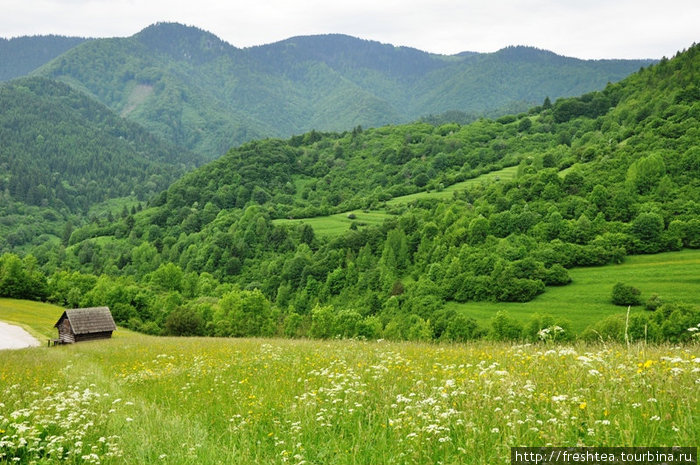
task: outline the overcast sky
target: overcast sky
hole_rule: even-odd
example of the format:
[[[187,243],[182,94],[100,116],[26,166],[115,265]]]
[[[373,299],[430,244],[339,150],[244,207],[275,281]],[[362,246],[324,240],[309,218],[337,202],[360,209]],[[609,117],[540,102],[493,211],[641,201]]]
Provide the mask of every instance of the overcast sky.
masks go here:
[[[434,53],[451,54],[463,51],[491,52],[508,45],[529,45],[580,58],[652,58],[669,57],[700,39],[700,0],[350,0],[30,0],[0,0],[0,37],[10,38],[25,35],[52,34],[92,37],[129,36],[157,21],[175,21],[205,29],[237,47],[265,44],[294,36],[327,33],[342,33],[391,44],[409,46]]]

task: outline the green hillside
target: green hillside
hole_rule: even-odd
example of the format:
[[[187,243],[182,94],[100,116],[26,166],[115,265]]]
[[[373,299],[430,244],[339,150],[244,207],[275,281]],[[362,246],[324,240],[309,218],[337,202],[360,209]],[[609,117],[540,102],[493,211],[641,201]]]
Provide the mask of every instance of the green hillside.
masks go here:
[[[28,243],[45,233],[60,235],[59,223],[71,218],[74,223],[80,220],[72,217],[87,216],[89,208],[109,199],[131,197],[143,201],[165,188],[173,181],[195,165],[197,157],[157,138],[137,125],[120,118],[105,106],[64,84],[41,78],[23,78],[0,84],[0,192],[0,217],[0,250]]]
[[[391,214],[384,209],[357,210],[323,216],[295,219],[277,219],[272,221],[274,225],[295,225],[306,224],[312,227],[315,234],[321,237],[332,237],[344,234],[351,229],[361,228],[369,226],[375,226],[390,218]],[[395,207],[430,199],[448,200],[464,191],[469,187],[482,183],[495,182],[513,179],[519,167],[513,166],[489,172],[467,180],[455,183],[445,188],[404,195],[389,199],[384,204],[389,207]],[[390,209],[393,214],[399,214],[400,210]]]
[[[53,301],[72,306],[111,305],[120,324],[149,333],[231,336],[352,337],[460,341],[477,338],[537,340],[537,330],[575,320],[565,337],[585,337],[581,329],[593,319],[552,306],[553,318],[529,320],[496,312],[500,302],[535,302],[552,297],[552,305],[576,296],[575,269],[623,263],[631,256],[700,248],[700,186],[697,123],[700,100],[697,88],[698,46],[694,46],[599,92],[544,103],[526,113],[476,121],[467,125],[418,123],[339,133],[312,132],[286,140],[268,139],[248,143],[183,177],[151,201],[148,209],[112,221],[98,221],[74,231],[64,252],[45,248],[37,263],[7,256],[4,274],[38,280],[36,263],[47,278],[42,295]],[[646,303],[651,291],[663,297],[656,311],[636,312],[634,340],[644,337],[638,328],[647,328],[649,341],[685,341],[693,336],[687,329],[697,325],[696,282],[687,282],[688,292],[665,292],[662,279],[657,291],[644,287],[640,298],[631,290],[618,301],[620,310]],[[590,329],[622,341],[624,328],[612,320]],[[497,313],[471,316],[458,308],[481,304]],[[617,281],[599,285],[599,302]],[[493,176],[501,170],[498,182],[481,182],[478,176]],[[616,313],[606,302],[598,315]],[[35,287],[14,289],[18,298]],[[616,279],[602,270],[601,279]]]
[[[512,47],[493,54],[464,54],[445,56],[338,35],[297,37],[273,44],[245,49],[238,49],[199,29],[171,23],[158,23],[129,38],[93,40],[75,47],[38,71],[43,76],[63,81],[94,96],[117,112],[167,140],[211,158],[219,157],[231,147],[261,137],[287,137],[314,129],[322,131],[341,131],[358,126],[371,127],[415,120],[422,116],[456,110],[470,114],[490,113],[507,108],[525,109],[549,96],[553,98],[575,95],[603,87],[652,62],[645,60],[583,61],[525,47]]]

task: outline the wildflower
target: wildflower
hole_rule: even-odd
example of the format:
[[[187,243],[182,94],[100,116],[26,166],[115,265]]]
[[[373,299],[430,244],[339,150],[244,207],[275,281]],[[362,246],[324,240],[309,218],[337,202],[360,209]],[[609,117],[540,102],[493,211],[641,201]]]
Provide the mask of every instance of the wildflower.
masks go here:
[[[587,405],[587,401],[586,403],[585,401],[580,403],[579,408],[582,410],[586,409]]]

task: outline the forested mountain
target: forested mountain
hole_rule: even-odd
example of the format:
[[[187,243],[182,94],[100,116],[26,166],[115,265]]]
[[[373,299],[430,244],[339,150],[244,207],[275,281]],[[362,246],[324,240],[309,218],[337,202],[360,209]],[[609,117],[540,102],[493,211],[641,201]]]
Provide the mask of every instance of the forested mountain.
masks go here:
[[[109,199],[132,196],[143,201],[165,188],[189,169],[195,166],[197,157],[158,138],[136,124],[119,117],[102,104],[62,83],[38,77],[16,79],[0,85],[0,196],[3,200],[0,212],[7,220],[19,208],[23,211],[29,206],[45,208],[52,218],[68,213],[73,214],[86,214],[90,206]],[[14,245],[25,242],[35,235],[28,230],[18,236],[15,229],[12,236]],[[40,210],[24,213],[29,217],[41,217]]]
[[[285,137],[311,130],[344,130],[360,125],[367,127],[415,120],[424,115],[456,111],[472,114],[490,114],[507,109],[522,110],[545,99],[578,94],[603,87],[607,82],[616,81],[651,62],[647,60],[618,60],[586,61],[558,56],[552,53],[525,47],[513,47],[491,54],[462,53],[454,56],[442,56],[342,35],[298,37],[273,44],[245,49],[238,49],[199,29],[171,23],[161,23],[149,27],[129,38],[93,40],[72,49],[41,69],[41,75],[66,82],[94,96],[116,111],[167,140],[212,158],[243,142],[262,137]]]
[[[4,81],[19,77],[24,76],[70,49],[87,40],[83,38],[48,35],[46,36],[28,36],[9,39],[0,38],[0,81]]]
[[[670,60],[664,60],[598,92],[544,103],[528,112],[464,125],[418,123],[339,133],[312,132],[286,140],[269,139],[247,143],[219,159],[184,176],[151,202],[151,207],[112,222],[97,221],[72,233],[65,249],[43,250],[37,258],[44,272],[51,273],[43,296],[73,307],[109,304],[120,323],[145,331],[228,336],[268,335],[466,340],[484,333],[474,320],[447,308],[445,303],[475,301],[522,302],[570,281],[567,268],[621,262],[629,255],[700,247],[700,90],[700,46],[695,45]],[[629,335],[646,340],[683,340],[699,315],[697,307],[668,303],[655,312],[638,313],[629,320]],[[346,232],[320,238],[311,225],[273,219],[325,214],[359,208],[386,216],[382,226],[353,225]],[[518,166],[515,179],[471,183],[448,197],[397,203],[386,200],[409,192],[436,190],[505,166]],[[539,319],[527,328],[501,314],[494,321],[494,337],[532,339],[543,326]],[[618,319],[590,329],[583,337],[622,337]],[[565,320],[547,323],[568,328]]]

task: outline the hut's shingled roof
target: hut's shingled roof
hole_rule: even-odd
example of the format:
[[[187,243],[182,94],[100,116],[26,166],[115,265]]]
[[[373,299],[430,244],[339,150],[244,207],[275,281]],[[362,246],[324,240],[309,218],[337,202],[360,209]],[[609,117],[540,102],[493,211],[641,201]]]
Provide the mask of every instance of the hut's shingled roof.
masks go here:
[[[91,308],[70,309],[65,311],[64,314],[70,322],[72,329],[75,334],[85,334],[117,330],[110,311],[108,307],[93,307]],[[58,326],[63,319],[63,315],[54,326]]]

